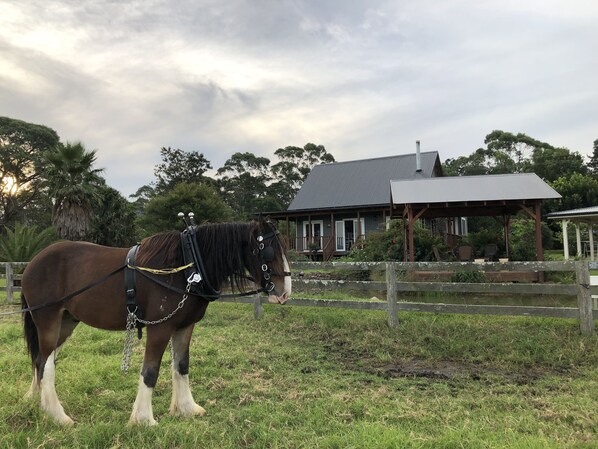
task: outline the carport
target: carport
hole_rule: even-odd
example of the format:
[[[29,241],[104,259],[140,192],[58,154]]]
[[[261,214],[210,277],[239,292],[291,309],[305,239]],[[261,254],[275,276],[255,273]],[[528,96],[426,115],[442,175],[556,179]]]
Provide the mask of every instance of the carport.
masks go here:
[[[570,257],[568,231],[568,225],[570,222],[574,224],[576,232],[576,253],[577,257],[589,257],[591,261],[596,260],[596,243],[593,234],[593,225],[598,222],[598,205],[592,207],[584,208],[561,211],[548,214],[546,218],[557,220],[561,220],[562,226],[563,238],[564,256],[567,261]],[[582,240],[581,229],[581,224],[587,224],[588,240]]]
[[[417,219],[424,218],[448,218],[455,217],[488,216],[501,217],[504,221],[507,253],[509,246],[510,218],[522,212],[535,221],[535,243],[537,260],[543,260],[541,228],[541,205],[544,200],[561,198],[561,195],[536,175],[530,172],[522,174],[513,174],[431,178],[391,181],[391,217],[400,217],[404,219],[406,236],[405,260],[414,261],[414,226]]]

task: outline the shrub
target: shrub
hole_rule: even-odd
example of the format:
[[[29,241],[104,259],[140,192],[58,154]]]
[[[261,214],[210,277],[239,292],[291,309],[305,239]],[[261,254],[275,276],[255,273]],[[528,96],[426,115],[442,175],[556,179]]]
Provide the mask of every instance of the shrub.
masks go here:
[[[0,238],[0,260],[7,262],[26,262],[31,260],[36,254],[58,238],[56,230],[52,227],[39,231],[36,226],[27,226],[17,223],[14,229],[5,228],[6,233]]]
[[[485,272],[481,271],[456,271],[451,278],[451,282],[464,283],[484,283],[486,280],[486,276]]]
[[[536,260],[535,235],[535,223],[531,220],[521,219],[523,220],[514,220],[511,225],[510,248],[510,259],[516,261],[523,261]],[[553,245],[553,235],[550,229],[546,224],[542,223],[541,232],[542,230],[542,244],[544,249],[552,249]]]
[[[350,259],[356,261],[392,261],[403,260],[404,256],[404,248],[403,225],[402,220],[392,220],[387,231],[368,234],[365,240],[354,246],[349,255]],[[433,235],[430,230],[418,225],[414,231],[414,240],[415,260],[419,261],[434,260],[433,246],[443,247],[441,237]]]

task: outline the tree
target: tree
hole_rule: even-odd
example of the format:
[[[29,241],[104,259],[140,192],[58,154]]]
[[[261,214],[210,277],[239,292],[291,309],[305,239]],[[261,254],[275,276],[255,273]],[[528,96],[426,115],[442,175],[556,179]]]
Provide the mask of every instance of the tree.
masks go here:
[[[566,148],[556,148],[548,145],[543,147],[539,147],[534,149],[526,171],[535,173],[546,181],[551,183],[561,177],[568,177],[574,174],[588,174],[588,169],[584,163],[583,156],[577,152],[572,152]]]
[[[279,210],[281,206],[273,196],[269,194],[268,183],[270,179],[270,159],[263,157],[258,157],[251,153],[235,153],[216,173],[221,177],[219,181],[220,190],[225,201],[235,213],[236,218],[245,220],[251,218],[252,214],[266,210]]]
[[[165,194],[156,196],[148,202],[144,214],[139,221],[140,232],[142,237],[166,230],[180,229],[182,225],[181,219],[177,216],[179,212],[194,212],[196,223],[230,221],[233,215],[232,211],[224,202],[215,188],[210,185],[201,183],[183,183],[176,184],[172,190]]]
[[[593,153],[587,165],[594,177],[598,178],[598,139],[596,139],[593,143]]]
[[[335,160],[332,154],[328,153],[323,145],[316,145],[312,143],[307,143],[303,148],[294,146],[289,146],[276,150],[274,154],[278,157],[279,162],[272,166],[272,176],[275,182],[271,186],[270,191],[279,198],[280,202],[284,208],[288,206],[314,166],[323,163],[333,163]]]
[[[24,219],[24,215],[43,195],[41,188],[44,160],[44,154],[54,149],[60,140],[55,131],[47,127],[5,117],[0,117],[0,225],[12,227],[17,219]]]
[[[575,173],[568,177],[561,177],[551,183],[553,188],[562,195],[562,199],[560,203],[554,200],[546,203],[546,207],[549,212],[561,210],[567,210],[594,206],[598,204],[598,180],[587,174]]]
[[[488,174],[488,169],[486,165],[486,157],[484,148],[480,148],[469,156],[461,156],[455,159],[447,159],[443,165],[443,171],[446,176],[471,176]]]
[[[205,181],[204,173],[212,167],[209,161],[205,158],[203,154],[195,151],[190,152],[186,152],[179,149],[175,149],[162,147],[160,151],[162,162],[155,167],[154,173],[156,177],[156,194],[163,194],[171,190],[178,184],[182,182],[191,183]]]
[[[443,165],[444,173],[449,176],[464,176],[493,174],[526,173],[532,172],[548,181],[553,181],[562,176],[568,176],[574,173],[587,173],[587,168],[580,153],[571,151],[566,148],[557,148],[545,142],[540,141],[521,133],[515,134],[499,130],[494,130],[486,136],[485,141],[487,148],[480,148],[469,156],[462,156],[455,159],[447,159]]]
[[[89,237],[92,242],[103,245],[121,247],[134,245],[136,238],[136,232],[135,221],[136,217],[134,204],[130,203],[116,190],[105,185],[98,187],[98,195],[99,199],[95,208],[95,213],[92,217]]]
[[[46,177],[46,184],[49,193],[53,200],[53,222],[58,231],[60,237],[71,240],[80,240],[86,238],[90,228],[93,208],[99,199],[99,186],[104,184],[104,180],[100,175],[101,169],[94,169],[93,165],[96,160],[96,151],[87,151],[81,142],[59,144],[53,152],[47,154],[48,167]]]

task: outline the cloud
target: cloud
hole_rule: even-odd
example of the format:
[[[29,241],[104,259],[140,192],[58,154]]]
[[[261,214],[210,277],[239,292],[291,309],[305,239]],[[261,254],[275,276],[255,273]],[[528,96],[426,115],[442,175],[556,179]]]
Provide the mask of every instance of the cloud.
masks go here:
[[[162,145],[203,152],[217,169],[236,151],[248,151],[271,158],[276,148],[312,142],[324,145],[340,160],[413,152],[414,140],[421,139],[424,148],[439,150],[443,158],[469,154],[483,144],[484,136],[494,129],[526,133],[540,140],[588,153],[596,136],[598,89],[596,81],[598,45],[598,5],[592,1],[484,1],[377,1],[323,2],[319,1],[165,0],[126,1],[35,0],[0,5],[0,114],[50,126],[65,140],[82,140],[88,147],[98,149],[99,165],[106,168],[107,182],[127,195],[152,179]]]

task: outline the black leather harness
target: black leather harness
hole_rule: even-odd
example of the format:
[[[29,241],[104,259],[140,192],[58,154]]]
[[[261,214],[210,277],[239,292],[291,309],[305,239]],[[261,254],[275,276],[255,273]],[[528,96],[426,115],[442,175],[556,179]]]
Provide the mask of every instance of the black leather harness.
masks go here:
[[[181,234],[181,243],[183,255],[183,260],[185,265],[192,264],[190,267],[185,269],[184,271],[190,293],[204,297],[210,301],[213,301],[219,298],[221,292],[213,287],[209,282],[201,254],[197,245],[197,240],[195,236],[195,226],[188,226]]]
[[[128,267],[135,266],[137,253],[140,245],[134,245],[128,252],[125,263],[124,274],[124,279],[126,299],[126,309],[128,314],[131,313],[135,315],[138,319],[143,319],[143,313],[136,300],[136,290],[135,286],[136,276],[136,270]],[[136,320],[136,326],[138,330],[138,338],[142,339],[142,332],[143,324],[138,320]]]
[[[271,280],[271,276],[291,276],[290,272],[275,273],[271,270],[270,264],[274,259],[274,249],[270,246],[265,246],[264,241],[277,237],[278,232],[274,231],[265,235],[258,235],[257,240],[257,247],[253,253],[260,258],[262,275],[261,282],[261,289],[232,295],[223,295],[209,283],[201,254],[197,245],[194,226],[188,226],[181,234],[181,242],[184,265],[190,265],[184,269],[184,274],[187,284],[187,289],[183,290],[159,280],[144,271],[139,271],[139,274],[168,289],[175,292],[200,297],[211,302],[222,296],[248,296],[261,292],[270,293],[274,288],[274,284]],[[138,250],[141,245],[135,245],[128,251],[124,271],[124,277],[127,314],[133,314],[139,319],[143,320],[143,313],[136,300],[136,290],[135,285],[137,268],[135,263]],[[139,320],[135,320],[138,331],[138,338],[142,339],[142,329],[144,325]],[[253,278],[249,279],[255,282]]]

